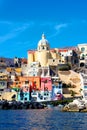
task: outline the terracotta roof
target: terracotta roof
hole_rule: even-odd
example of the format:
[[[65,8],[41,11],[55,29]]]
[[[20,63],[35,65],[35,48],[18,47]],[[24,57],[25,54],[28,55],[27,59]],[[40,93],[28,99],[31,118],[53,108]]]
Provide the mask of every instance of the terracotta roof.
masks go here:
[[[22,58],[21,61],[23,63],[27,64],[27,59],[26,58]]]

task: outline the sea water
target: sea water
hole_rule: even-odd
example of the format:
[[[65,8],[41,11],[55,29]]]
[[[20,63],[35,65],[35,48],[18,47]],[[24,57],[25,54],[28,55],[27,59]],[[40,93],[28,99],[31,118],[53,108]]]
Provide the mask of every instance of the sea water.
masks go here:
[[[0,130],[87,130],[87,113],[73,112],[60,112],[59,110],[55,109],[41,109],[35,110],[37,109],[34,109],[30,110],[0,110]]]

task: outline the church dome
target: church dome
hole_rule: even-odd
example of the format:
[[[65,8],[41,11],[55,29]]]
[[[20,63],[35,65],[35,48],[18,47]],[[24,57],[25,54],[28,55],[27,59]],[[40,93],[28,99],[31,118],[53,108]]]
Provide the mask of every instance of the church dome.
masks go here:
[[[45,50],[49,50],[49,44],[48,39],[47,41],[44,34],[42,34],[42,38],[38,43],[38,50]],[[42,48],[43,49],[41,49],[41,48]]]
[[[38,45],[44,45],[49,44],[48,39],[47,41],[44,34],[42,34],[42,38],[38,43]]]

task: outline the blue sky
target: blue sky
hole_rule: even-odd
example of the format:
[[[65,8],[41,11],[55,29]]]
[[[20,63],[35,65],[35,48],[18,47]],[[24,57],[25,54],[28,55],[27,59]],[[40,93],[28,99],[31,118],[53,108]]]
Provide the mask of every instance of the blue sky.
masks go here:
[[[44,32],[48,41],[49,41],[51,49],[52,48],[58,48],[70,46],[75,46],[78,44],[83,43],[87,43],[87,0],[0,0],[0,56],[9,57],[16,57],[14,56],[21,57],[27,57],[27,50],[33,49],[37,49],[37,46],[38,42],[41,38],[42,33]]]

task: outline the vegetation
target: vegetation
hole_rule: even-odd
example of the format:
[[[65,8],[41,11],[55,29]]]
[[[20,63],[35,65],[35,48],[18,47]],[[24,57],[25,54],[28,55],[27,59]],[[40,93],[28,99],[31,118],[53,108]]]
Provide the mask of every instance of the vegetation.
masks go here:
[[[83,89],[81,87],[79,91],[81,92]]]
[[[70,92],[72,97],[74,97],[76,93],[72,90]]]
[[[75,85],[70,84],[72,83],[67,84],[63,83],[63,88],[75,88]]]
[[[60,105],[58,104],[64,105],[69,103],[73,101],[72,97],[71,99],[65,99],[54,101],[43,102],[43,104],[47,105],[48,104],[55,106]]]
[[[71,68],[70,64],[65,64],[60,66],[59,65],[58,70],[63,71],[67,71],[71,69]]]

